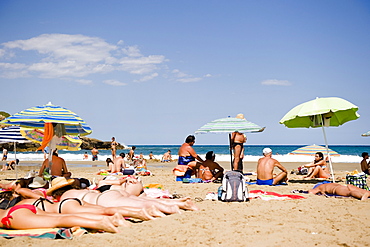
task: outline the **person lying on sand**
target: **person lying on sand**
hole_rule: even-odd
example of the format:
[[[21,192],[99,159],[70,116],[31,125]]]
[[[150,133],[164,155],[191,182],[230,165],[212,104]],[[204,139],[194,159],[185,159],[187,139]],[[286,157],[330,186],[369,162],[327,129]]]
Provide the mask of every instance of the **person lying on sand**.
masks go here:
[[[91,229],[100,230],[113,233],[119,233],[118,227],[125,223],[125,222],[122,216],[118,214],[112,216],[108,216],[92,214],[85,214],[83,217],[79,215],[61,214],[47,213],[38,209],[34,206],[25,204],[26,205],[17,205],[6,210],[0,209],[0,227],[7,229],[17,229],[22,230],[26,229],[45,228],[66,227],[68,228],[78,226]]]
[[[258,160],[257,169],[257,185],[275,185],[284,182],[286,182],[288,179],[287,175],[288,173],[285,167],[280,164],[277,160],[272,158],[272,150],[269,148],[265,148],[264,147],[263,152],[264,157],[263,157]],[[273,174],[275,166],[281,170],[279,174],[274,177]]]
[[[135,208],[127,207],[104,207],[87,203],[82,203],[79,199],[75,198],[68,198],[63,201],[58,201],[56,196],[48,196],[44,195],[37,189],[33,190],[26,188],[20,188],[16,190],[16,194],[23,198],[18,204],[28,204],[37,206],[41,210],[52,213],[65,213],[69,214],[84,213],[91,213],[101,215],[113,215],[117,213],[124,217],[128,217],[135,218],[143,220],[151,220],[156,218],[154,217],[160,217],[165,215],[154,207]],[[54,184],[54,189],[59,186],[72,186],[75,180],[71,179],[67,180],[64,178],[56,178],[52,184]],[[50,194],[52,190],[48,190],[49,194]]]
[[[309,190],[308,193],[313,194],[320,194],[325,195],[329,194],[334,195],[345,196],[349,197],[350,196],[359,199],[363,200],[367,199],[370,195],[370,191],[369,191],[362,189],[350,184],[344,184],[346,185],[335,183],[326,183],[318,186],[314,188]]]
[[[85,203],[86,202],[91,204],[103,206],[108,207],[119,207],[124,206],[128,207],[139,208],[139,209],[153,206],[163,213],[170,214],[179,213],[179,208],[186,210],[198,210],[197,206],[188,198],[184,198],[176,200],[170,199],[168,200],[156,199],[145,197],[140,197],[128,194],[125,190],[109,190],[102,193],[97,190],[77,190],[70,187],[65,186],[59,188],[54,192],[52,189],[53,187],[48,190],[49,195],[52,191],[54,198],[59,196],[61,201],[67,198],[77,198]]]
[[[215,158],[215,155],[213,151],[209,151],[206,155],[206,159],[200,166],[198,170],[198,175],[197,177],[202,179],[204,181],[209,180],[213,181],[223,177],[223,172],[224,170],[218,163],[214,162]]]

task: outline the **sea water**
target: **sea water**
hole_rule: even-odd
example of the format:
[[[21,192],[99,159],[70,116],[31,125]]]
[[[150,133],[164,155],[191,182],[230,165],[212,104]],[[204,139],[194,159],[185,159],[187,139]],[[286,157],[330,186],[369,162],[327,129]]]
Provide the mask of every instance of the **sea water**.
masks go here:
[[[290,155],[289,153],[305,145],[245,145],[244,161],[249,161],[256,162],[262,155],[262,149],[269,146],[273,151],[273,157],[282,162],[309,162],[313,160],[313,156],[297,155]],[[332,162],[349,163],[357,163],[363,160],[361,156],[362,152],[370,152],[370,145],[330,145],[329,148],[339,153],[341,156],[332,157]],[[163,155],[167,150],[171,150],[172,158],[177,160],[178,156],[177,153],[181,145],[136,145],[135,155],[142,153],[145,159],[149,159],[149,154],[151,151],[156,159],[161,159]],[[216,155],[216,161],[231,161],[229,145],[193,145],[195,150],[200,157],[205,158],[205,154],[209,151],[213,151]],[[84,152],[87,152],[89,156],[89,160],[91,160],[91,150],[86,150],[72,151],[58,150],[59,155],[67,161],[83,161]],[[16,157],[21,161],[43,161],[44,157],[43,153],[39,151],[40,152],[17,152]],[[104,161],[108,158],[111,158],[111,150],[99,150],[98,161]],[[14,152],[9,152],[8,156],[8,160],[14,159],[15,155]],[[117,156],[120,153],[127,153],[130,151],[126,149],[127,150],[117,150]]]

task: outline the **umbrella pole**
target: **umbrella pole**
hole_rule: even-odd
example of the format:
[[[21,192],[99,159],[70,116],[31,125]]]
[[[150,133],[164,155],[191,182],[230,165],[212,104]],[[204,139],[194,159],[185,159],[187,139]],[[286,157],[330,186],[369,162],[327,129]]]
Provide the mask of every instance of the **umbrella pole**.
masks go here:
[[[233,170],[233,157],[231,145],[231,133],[229,133],[229,146],[231,161],[231,170]]]
[[[326,136],[325,127],[323,125],[322,123],[322,127],[325,143],[327,154],[327,156],[329,160],[330,170],[332,178],[333,183],[335,183],[334,173],[331,160],[330,158],[328,145]]]
[[[15,165],[16,177],[16,181],[18,178],[18,170],[17,165],[18,167],[17,161]],[[16,153],[16,142],[14,142],[14,148],[15,158],[15,162],[17,160]]]

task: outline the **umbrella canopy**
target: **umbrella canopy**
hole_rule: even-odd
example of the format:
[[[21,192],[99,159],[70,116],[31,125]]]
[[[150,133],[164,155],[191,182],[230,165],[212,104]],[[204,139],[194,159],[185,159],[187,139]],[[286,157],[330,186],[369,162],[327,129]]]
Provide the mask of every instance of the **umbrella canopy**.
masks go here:
[[[196,131],[195,132],[196,134],[215,133],[231,133],[237,131],[243,133],[257,132],[261,132],[266,128],[263,128],[251,122],[244,119],[227,117],[229,118],[223,118],[214,120],[204,125]]]
[[[313,128],[325,126],[325,127],[334,126],[339,126],[349,121],[359,119],[359,114],[357,113],[358,107],[351,103],[343,99],[335,97],[329,97],[327,98],[317,98],[313,100],[303,103],[295,107],[288,112],[280,121],[281,124],[283,124],[289,128],[307,128],[311,127]]]
[[[6,143],[10,142],[25,143],[30,142],[30,141],[21,135],[19,126],[8,126],[10,127],[1,128],[0,131],[0,143]]]
[[[63,124],[65,128],[66,134],[71,135],[87,135],[92,133],[91,128],[86,124],[84,120],[73,112],[65,108],[48,103],[48,104],[40,106],[32,107],[15,114],[7,118],[0,122],[0,124],[11,125],[18,125],[22,127],[37,129],[43,129],[45,123],[56,123]]]
[[[367,132],[362,134],[362,136],[366,137],[369,136],[370,136],[370,131]]]
[[[329,97],[327,98],[317,98],[313,100],[303,103],[297,106],[292,109],[280,120],[280,124],[284,124],[287,128],[307,128],[311,127],[314,128],[318,127],[322,127],[325,142],[326,146],[326,152],[329,157],[330,155],[326,135],[324,127],[335,126],[339,126],[349,121],[359,119],[359,114],[357,113],[358,107],[351,103],[343,99],[336,97]],[[331,159],[329,158],[330,169],[333,181],[334,183],[334,174],[332,166]]]
[[[76,151],[80,150],[80,145],[82,144],[82,140],[77,136],[65,135],[66,136],[62,136],[56,144],[56,148],[61,149],[66,149],[72,151]],[[44,135],[44,133],[42,130],[21,128],[20,131],[21,135],[28,140],[38,143],[42,143]]]
[[[232,117],[217,119],[212,121],[204,125],[196,131],[195,130],[195,134],[216,133],[228,133],[229,135],[229,145],[231,145],[231,133],[237,131],[243,133],[247,133],[262,132],[265,128],[266,127],[261,127],[245,119],[243,114],[238,114],[236,118],[230,118]],[[230,147],[231,165],[233,168],[232,152]]]
[[[316,154],[318,152],[323,152],[321,153],[327,152],[326,147],[321,146],[317,145],[309,145],[297,149],[288,154],[293,155],[305,155],[312,156]],[[341,156],[338,153],[330,149],[329,150],[329,155],[332,156]]]
[[[26,143],[31,142],[21,135],[19,126],[8,126],[10,127],[1,128],[0,131],[0,143],[4,143],[13,142],[14,144],[14,148],[15,160],[17,159],[16,152],[16,143]],[[17,180],[18,178],[18,176],[17,165],[15,165],[16,177]]]

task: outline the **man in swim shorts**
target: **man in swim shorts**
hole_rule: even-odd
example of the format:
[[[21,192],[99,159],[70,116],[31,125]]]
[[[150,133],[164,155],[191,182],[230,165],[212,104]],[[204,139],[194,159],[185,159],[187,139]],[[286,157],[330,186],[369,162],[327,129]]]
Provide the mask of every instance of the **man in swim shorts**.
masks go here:
[[[269,148],[265,148],[264,147],[263,152],[264,157],[263,157],[258,160],[257,171],[257,185],[276,185],[280,183],[285,182],[288,180],[287,175],[288,173],[285,167],[280,164],[277,160],[272,158],[272,150]],[[275,167],[279,168],[281,171],[278,175],[274,177],[273,175],[274,169]]]
[[[201,164],[196,161],[197,160],[200,162],[204,162],[195,151],[192,146],[195,144],[195,137],[192,135],[190,135],[186,138],[185,143],[183,143],[178,152],[178,165],[173,169],[183,172],[188,172],[189,169],[192,170],[193,175],[195,173],[196,169],[198,169],[200,165]]]

